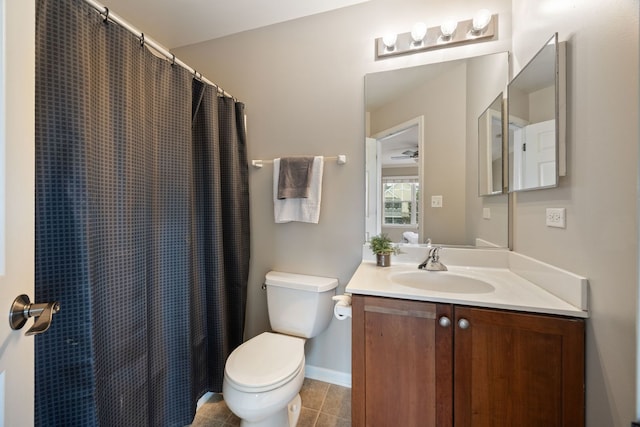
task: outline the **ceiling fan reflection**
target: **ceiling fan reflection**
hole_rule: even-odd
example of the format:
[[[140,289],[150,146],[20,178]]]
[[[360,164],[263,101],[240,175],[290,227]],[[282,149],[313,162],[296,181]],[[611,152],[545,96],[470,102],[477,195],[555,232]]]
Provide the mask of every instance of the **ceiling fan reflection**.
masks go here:
[[[403,155],[391,156],[391,159],[413,159],[417,161],[418,157],[419,159],[419,154],[418,150],[406,150],[401,154]]]

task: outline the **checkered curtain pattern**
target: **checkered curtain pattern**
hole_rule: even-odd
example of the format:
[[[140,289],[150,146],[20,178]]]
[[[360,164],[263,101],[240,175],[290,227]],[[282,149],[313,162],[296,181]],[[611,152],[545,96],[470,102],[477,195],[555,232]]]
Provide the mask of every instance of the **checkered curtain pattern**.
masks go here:
[[[195,412],[195,402],[206,391],[221,391],[224,363],[229,353],[242,342],[249,257],[248,175],[243,103],[217,96],[216,89],[193,79],[188,71],[152,54],[134,34],[104,19],[82,0],[37,0],[36,29],[36,300],[59,300],[62,309],[46,333],[36,337],[36,426],[183,426],[189,424]]]

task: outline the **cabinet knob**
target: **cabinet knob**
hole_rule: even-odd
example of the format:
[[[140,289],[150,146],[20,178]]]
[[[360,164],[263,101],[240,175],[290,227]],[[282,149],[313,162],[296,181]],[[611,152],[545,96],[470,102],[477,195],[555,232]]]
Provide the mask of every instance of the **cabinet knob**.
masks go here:
[[[447,316],[443,316],[439,318],[439,322],[440,326],[444,327],[448,327],[451,325],[451,321]]]
[[[467,319],[463,318],[462,318],[458,321],[458,325],[461,329],[465,329],[469,328],[470,324],[470,323]]]

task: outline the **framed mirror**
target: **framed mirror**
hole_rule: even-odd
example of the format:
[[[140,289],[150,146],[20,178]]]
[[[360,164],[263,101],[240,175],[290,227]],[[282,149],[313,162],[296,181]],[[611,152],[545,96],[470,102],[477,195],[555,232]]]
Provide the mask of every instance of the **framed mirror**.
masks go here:
[[[504,169],[503,158],[503,93],[501,92],[478,118],[478,194],[481,196],[488,196],[504,193],[503,171]]]
[[[566,175],[565,146],[564,130],[565,126],[565,97],[564,44],[559,44],[557,32],[508,85],[508,108],[509,191],[520,191],[556,187],[560,176]]]
[[[366,153],[366,220],[365,240],[384,231],[395,242],[422,244],[429,239],[435,244],[450,245],[508,247],[508,196],[503,194],[488,198],[478,197],[478,118],[499,93],[504,92],[508,81],[508,52],[493,54],[374,73],[365,75]]]

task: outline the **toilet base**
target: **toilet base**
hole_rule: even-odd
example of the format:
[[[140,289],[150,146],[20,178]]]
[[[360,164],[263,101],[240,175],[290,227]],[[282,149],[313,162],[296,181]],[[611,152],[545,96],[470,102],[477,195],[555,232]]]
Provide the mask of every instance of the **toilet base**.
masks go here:
[[[301,412],[301,398],[298,393],[291,402],[287,406],[288,409],[289,427],[296,427],[298,422],[299,417]]]
[[[286,407],[266,419],[254,422],[241,419],[240,427],[296,427],[298,422],[301,410],[301,398],[298,393],[289,403]]]

